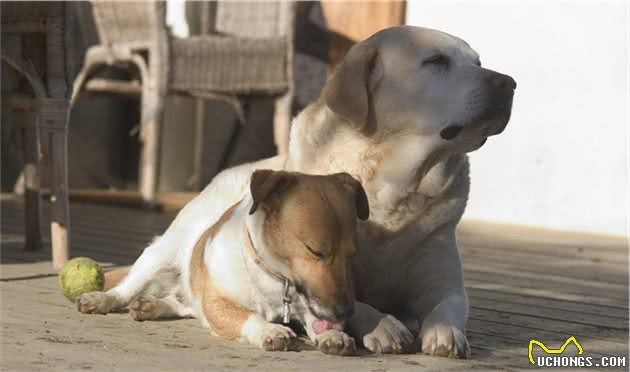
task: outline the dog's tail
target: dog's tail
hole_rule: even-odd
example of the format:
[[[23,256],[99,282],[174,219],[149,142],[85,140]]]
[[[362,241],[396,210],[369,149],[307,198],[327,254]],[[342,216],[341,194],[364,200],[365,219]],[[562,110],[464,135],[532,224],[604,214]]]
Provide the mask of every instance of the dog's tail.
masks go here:
[[[107,291],[112,288],[118,285],[127,275],[131,267],[125,267],[111,270],[104,273],[105,279],[104,287],[104,291]]]

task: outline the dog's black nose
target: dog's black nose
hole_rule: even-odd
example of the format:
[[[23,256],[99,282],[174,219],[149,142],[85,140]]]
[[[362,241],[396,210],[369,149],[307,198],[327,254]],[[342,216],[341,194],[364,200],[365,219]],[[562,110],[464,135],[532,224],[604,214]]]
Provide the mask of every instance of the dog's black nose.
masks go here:
[[[441,138],[445,140],[451,140],[455,138],[460,132],[463,128],[463,126],[459,125],[451,125],[441,131],[440,134]]]
[[[494,74],[490,76],[489,80],[492,85],[497,87],[500,88],[512,89],[513,90],[516,88],[517,84],[515,80],[511,77],[508,75],[498,73],[494,73]]]

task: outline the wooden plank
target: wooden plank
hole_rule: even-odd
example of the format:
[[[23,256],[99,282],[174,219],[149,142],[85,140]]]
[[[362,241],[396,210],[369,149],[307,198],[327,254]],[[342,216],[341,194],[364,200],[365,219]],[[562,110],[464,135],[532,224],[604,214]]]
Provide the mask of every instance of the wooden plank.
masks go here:
[[[628,319],[628,313],[627,309],[595,304],[586,302],[580,302],[561,299],[554,299],[529,295],[511,293],[507,292],[468,287],[467,289],[469,296],[472,300],[482,301],[492,303],[492,301],[502,301],[520,305],[530,306],[534,308],[556,309],[577,312],[584,314],[598,315],[603,314],[614,319]]]
[[[100,217],[92,217],[90,212],[71,210],[73,216],[72,218],[73,228],[75,223],[80,230],[83,227],[97,231],[102,230],[114,230],[124,232],[155,235],[163,232],[173,219],[171,218],[152,218],[149,216],[127,216],[124,211],[105,215],[105,213],[98,213]],[[2,225],[10,227],[13,229],[23,229],[22,224],[18,224],[19,216],[4,214]],[[44,212],[44,220],[49,220],[49,214]]]
[[[525,344],[525,351],[523,351],[523,346],[512,343],[507,343],[504,341],[495,341],[484,334],[480,334],[472,331],[468,336],[473,344],[473,349],[485,350],[485,355],[489,355],[494,359],[500,361],[496,365],[498,370],[520,371],[532,368],[529,363],[527,349],[527,344]],[[488,370],[481,367],[468,367],[467,365],[466,369],[471,369]],[[606,370],[593,367],[588,370]],[[543,370],[554,370],[552,369],[540,369]],[[494,367],[489,370],[495,370]]]
[[[573,323],[599,327],[604,327],[628,332],[628,318],[612,318],[605,313],[597,314],[585,314],[579,311],[573,311],[561,309],[552,309],[527,305],[516,304],[512,302],[494,300],[490,301],[475,298],[471,298],[471,307],[482,310],[490,310],[528,316],[536,318],[540,317],[552,320],[569,321]]]
[[[486,278],[486,280],[479,280],[473,279],[465,271],[465,284],[466,288],[470,288],[508,293],[517,296],[523,295],[532,297],[536,297],[554,300],[572,301],[578,303],[588,303],[593,305],[610,307],[625,311],[629,310],[627,302],[622,301],[604,296],[600,296],[592,294],[583,294],[569,293],[566,291],[560,291],[556,289],[540,288],[533,288],[525,283],[520,285],[499,283],[491,278]]]
[[[129,208],[114,208],[105,206],[101,209],[87,208],[82,207],[82,204],[73,204],[70,210],[77,214],[82,215],[82,219],[86,219],[96,221],[106,221],[108,217],[115,217],[121,220],[135,221],[135,225],[149,224],[155,221],[167,221],[175,215],[170,214],[146,213],[137,213],[140,211]],[[2,203],[3,211],[2,215],[5,217],[20,217],[24,214],[15,210],[11,205],[13,203]],[[43,213],[42,217],[49,218],[50,207],[49,203],[43,203],[42,207]]]
[[[130,190],[100,189],[69,189],[70,201],[76,201],[98,203],[106,203],[123,205],[141,207],[143,203],[141,192]],[[157,207],[165,211],[177,211],[181,209],[191,200],[199,194],[196,192],[157,192],[155,197],[156,199]],[[50,190],[46,188],[42,189],[42,196],[50,196]]]
[[[478,271],[465,266],[464,273],[465,284],[473,286],[480,282],[489,284],[484,288],[515,289],[527,289],[536,290],[559,296],[558,298],[574,299],[578,300],[582,299],[586,300],[590,298],[594,299],[598,298],[606,301],[602,303],[620,306],[627,306],[628,300],[628,292],[622,288],[607,288],[604,286],[590,286],[585,282],[583,286],[578,282],[572,281],[568,283],[563,282],[565,278],[550,276],[552,279],[547,280],[537,279],[536,275],[525,273],[513,276],[503,273],[496,273],[484,270]],[[561,282],[555,282],[556,279]]]
[[[86,227],[76,226],[78,227],[74,230],[79,236],[75,238],[77,241],[97,243],[98,245],[102,245],[106,239],[110,239],[109,244],[111,250],[112,243],[120,243],[126,246],[136,246],[139,248],[143,248],[147,247],[157,234],[156,233],[146,232],[118,230],[96,230],[99,232],[89,233]],[[23,229],[5,228],[2,230],[14,236],[23,236]],[[128,234],[134,237],[130,238],[121,237],[121,234]],[[44,240],[50,241],[49,236],[45,235]]]
[[[528,244],[526,251],[523,244],[510,243],[511,245],[505,244],[500,249],[496,249],[489,245],[488,246],[474,245],[466,242],[461,245],[460,249],[466,254],[475,254],[491,256],[491,255],[511,257],[521,259],[524,265],[530,265],[539,260],[583,259],[593,263],[601,263],[621,266],[625,262],[627,262],[627,253],[617,252],[599,252],[596,250],[586,250],[576,247],[571,249],[555,250],[551,247],[540,243],[536,244]]]
[[[582,279],[628,286],[628,276],[627,265],[608,265],[600,263],[594,263],[587,260],[573,259],[565,260],[544,260],[538,261],[536,265],[525,268],[528,273],[544,275],[550,273],[566,278],[570,278],[578,280]],[[516,258],[499,257],[495,255],[476,255],[472,256],[465,254],[461,254],[462,262],[466,265],[475,264],[473,265],[494,268],[501,270],[524,271],[523,266],[521,261]]]
[[[527,226],[503,224],[474,220],[463,220],[457,227],[458,236],[465,239],[469,243],[473,245],[478,242],[485,246],[500,247],[505,243],[533,243],[558,248],[564,247],[569,248],[580,247],[584,249],[601,250],[614,250],[627,255],[628,241],[627,237],[614,236],[562,231]]]
[[[580,336],[587,336],[596,339],[606,340],[620,342],[627,342],[628,332],[624,330],[615,329],[606,327],[595,326],[584,324],[577,324],[570,321],[557,320],[528,315],[524,315],[515,313],[476,308],[471,308],[470,315],[470,319],[474,319],[486,321],[495,321],[499,319],[501,323],[515,324],[521,327],[537,330],[543,330],[557,333],[562,335],[566,334]]]
[[[107,230],[103,229],[94,231],[94,233],[88,232],[91,231],[84,227],[79,227],[75,230],[80,235],[78,239],[88,239],[95,240],[99,243],[105,243],[107,238],[113,241],[120,241],[127,245],[132,244],[140,245],[146,247],[151,240],[156,236],[157,231],[152,232],[150,231],[141,232],[137,231],[113,230],[115,229]],[[23,230],[15,227],[6,227],[2,230],[13,236],[23,237]],[[50,241],[50,234],[44,234],[44,240]],[[134,238],[126,238],[120,234],[128,234]],[[163,230],[158,232],[163,232]]]
[[[467,333],[471,346],[484,347],[494,350],[499,350],[514,349],[518,352],[527,356],[527,348],[530,340],[538,340],[551,347],[561,345],[565,340],[574,335],[565,335],[558,333],[535,330],[523,329],[510,324],[497,324],[493,326],[487,323],[482,323],[474,326],[477,327],[483,327],[481,332],[472,328],[468,328]],[[582,345],[587,355],[595,357],[599,357],[609,355],[621,356],[628,355],[628,341],[624,341],[614,342],[589,338],[584,336],[574,336]],[[472,335],[477,335],[481,342],[477,342]],[[471,319],[468,324],[475,324],[476,320]],[[505,328],[505,333],[500,330]],[[512,336],[511,332],[517,332]],[[541,352],[540,348],[535,350]]]
[[[477,263],[463,262],[467,272],[493,275],[499,275],[507,277],[511,280],[526,280],[529,282],[541,283],[542,287],[566,287],[573,288],[578,287],[582,290],[602,291],[622,294],[622,298],[627,298],[627,284],[621,284],[592,280],[561,276],[554,273],[548,274],[530,272],[525,269],[517,270],[512,270],[500,267],[485,265]]]
[[[543,342],[547,345],[561,345],[569,336],[560,335],[546,332],[526,330],[521,330],[509,324],[501,324],[492,328],[488,323],[476,324],[473,319],[470,323],[477,327],[483,327],[484,331],[480,332],[470,327],[467,331],[467,335],[472,346],[488,348],[490,350],[500,350],[506,352],[512,353],[526,361],[528,360],[528,346],[530,340],[538,340]],[[592,356],[597,358],[608,355],[627,355],[627,343],[615,343],[592,339],[587,337],[576,337],[584,349],[586,355]],[[538,355],[543,353],[537,348],[534,352],[539,354],[533,354]],[[508,331],[504,333],[500,333],[503,326]],[[570,351],[568,355],[573,355]]]

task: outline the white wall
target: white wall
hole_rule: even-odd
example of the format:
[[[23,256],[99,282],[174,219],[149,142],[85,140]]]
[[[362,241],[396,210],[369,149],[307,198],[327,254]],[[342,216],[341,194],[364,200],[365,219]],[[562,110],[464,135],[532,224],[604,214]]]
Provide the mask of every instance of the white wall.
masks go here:
[[[452,2],[410,1],[407,10],[407,24],[439,29],[463,38],[480,53],[483,66],[512,75],[517,83],[512,120],[502,135],[491,137],[483,148],[471,154],[472,195],[464,217],[508,223],[541,226],[556,229],[627,235],[628,221],[628,8],[627,2]]]

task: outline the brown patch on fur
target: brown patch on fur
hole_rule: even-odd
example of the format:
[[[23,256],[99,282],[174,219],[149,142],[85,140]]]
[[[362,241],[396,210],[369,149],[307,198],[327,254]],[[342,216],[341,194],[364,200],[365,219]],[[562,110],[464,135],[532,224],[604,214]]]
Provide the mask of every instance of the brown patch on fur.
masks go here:
[[[103,291],[107,291],[116,286],[126,277],[131,267],[126,267],[124,268],[114,269],[110,271],[104,273],[104,278],[105,278]]]
[[[205,248],[208,241],[212,239],[229,219],[240,202],[240,201],[227,210],[216,223],[206,230],[194,246],[191,261],[191,288],[193,294],[201,303],[204,315],[209,324],[213,333],[224,338],[231,340],[239,339],[241,336],[241,330],[244,322],[254,313],[240,306],[219,292],[212,284],[212,279],[205,264],[204,259]]]
[[[288,186],[294,179],[293,175],[289,172],[283,171],[261,170],[257,170],[251,175],[250,190],[253,201],[249,214],[254,214],[259,205],[265,201],[274,192],[278,193],[282,188],[284,186]]]
[[[239,305],[230,299],[222,295],[210,286],[207,287],[203,297],[202,303],[204,314],[210,326],[213,333],[228,340],[237,340],[242,336],[241,331],[244,324],[250,316],[256,314],[252,311],[244,308]]]

